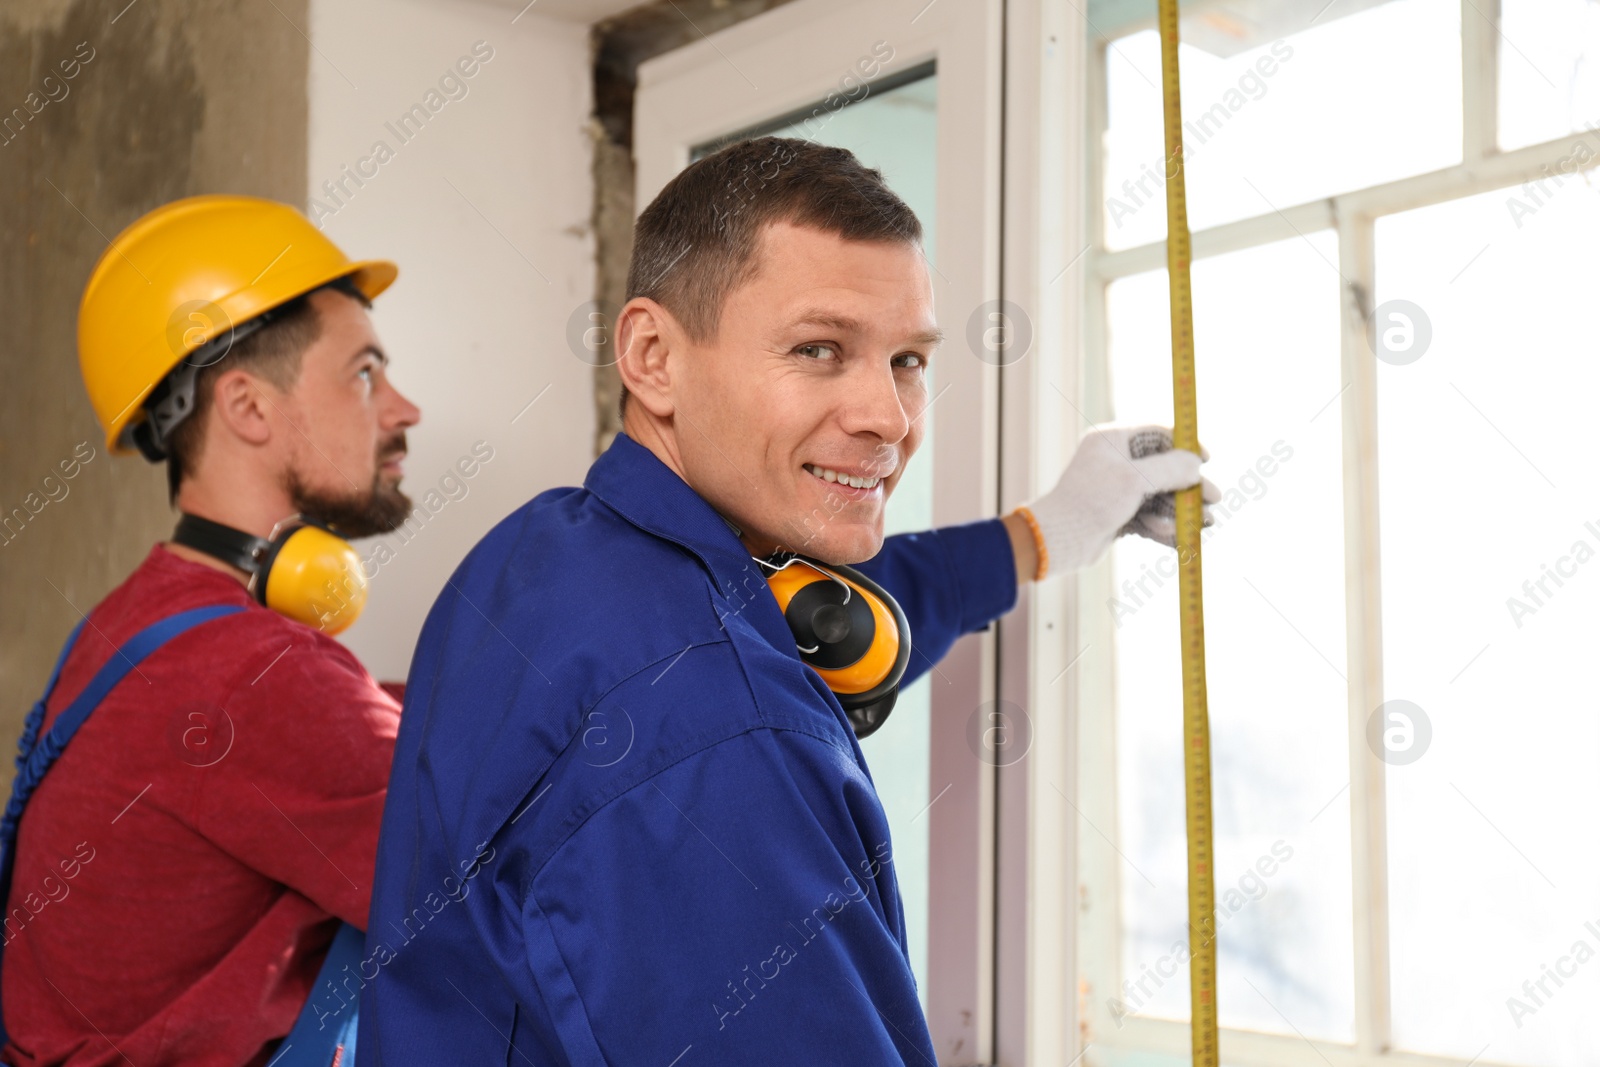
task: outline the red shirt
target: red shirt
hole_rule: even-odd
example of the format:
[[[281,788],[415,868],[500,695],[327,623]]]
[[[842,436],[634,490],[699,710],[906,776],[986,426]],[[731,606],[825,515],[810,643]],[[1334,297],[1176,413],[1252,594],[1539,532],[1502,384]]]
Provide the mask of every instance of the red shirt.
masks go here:
[[[31,1065],[240,1065],[266,1063],[304,1004],[339,919],[366,928],[379,828],[400,710],[343,645],[254,603],[239,582],[217,570],[182,559],[158,544],[135,572],[91,613],[47,706],[45,730],[121,644],[150,623],[181,610],[213,604],[245,604],[245,611],[201,624],[159,649],[125,677],[90,717],[37,788],[20,824],[15,872],[4,924],[3,1001],[7,1063]]]

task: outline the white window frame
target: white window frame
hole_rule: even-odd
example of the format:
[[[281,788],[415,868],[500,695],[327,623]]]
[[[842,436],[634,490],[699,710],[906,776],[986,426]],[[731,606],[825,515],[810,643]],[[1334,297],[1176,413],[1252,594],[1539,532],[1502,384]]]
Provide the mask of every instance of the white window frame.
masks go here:
[[[1399,1052],[1392,1048],[1389,979],[1385,766],[1364,743],[1366,718],[1384,700],[1378,526],[1376,372],[1365,329],[1375,283],[1374,230],[1378,218],[1540,179],[1569,156],[1578,133],[1505,153],[1498,146],[1500,0],[1462,0],[1463,159],[1453,166],[1194,232],[1193,260],[1327,231],[1337,234],[1338,270],[1346,281],[1341,297],[1341,359],[1347,639],[1349,792],[1353,883],[1351,936],[1354,944],[1355,1038],[1354,1045],[1236,1029],[1221,1031],[1226,1063],[1258,1067],[1459,1067],[1459,1058]],[[1154,1052],[1188,1060],[1189,1022],[1130,1016],[1118,1027],[1106,1003],[1122,989],[1120,860],[1095,831],[1080,834],[1080,887],[1088,918],[1080,922],[1079,972],[1084,984],[1085,1064],[1114,1067]],[[1096,28],[1087,47],[1089,128],[1084,227],[1092,239],[1084,311],[1085,409],[1097,420],[1109,414],[1106,293],[1113,280],[1165,267],[1165,240],[1114,252],[1105,248],[1103,134],[1107,128],[1106,43],[1154,24],[1150,21]],[[1113,596],[1108,565],[1081,576],[1079,628],[1086,654],[1079,671],[1078,706],[1113,710],[1083,722],[1079,742],[1079,780],[1083,819],[1115,840],[1118,835],[1110,622],[1101,606]]]
[[[636,203],[641,210],[688,161],[693,146],[813,104],[833,88],[881,23],[896,53],[888,74],[935,58],[940,76],[937,313],[948,338],[939,355],[939,420],[970,432],[936,435],[935,522],[944,524],[996,515],[1049,487],[1075,443],[1060,402],[1079,402],[1077,327],[1085,275],[1082,205],[1084,26],[1071,7],[1051,0],[797,0],[640,65],[635,127]],[[1076,882],[1071,662],[1074,584],[1070,580],[1022,590],[1016,611],[980,637],[964,639],[942,664],[932,694],[928,1019],[941,1065],[1067,1063],[1078,1053],[1072,925]],[[1027,710],[1033,740],[1026,757],[1006,767],[977,758],[968,747],[968,725],[977,709],[998,697]],[[1024,309],[1033,342],[1021,359],[1002,368],[976,358],[967,341],[969,312],[997,298]]]

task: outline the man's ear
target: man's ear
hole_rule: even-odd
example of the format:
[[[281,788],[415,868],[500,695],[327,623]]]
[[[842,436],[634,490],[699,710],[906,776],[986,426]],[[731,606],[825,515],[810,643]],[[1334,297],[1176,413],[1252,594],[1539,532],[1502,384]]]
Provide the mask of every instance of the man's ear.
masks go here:
[[[250,444],[259,446],[267,443],[271,438],[275,401],[264,392],[275,388],[243,370],[229,370],[214,380],[209,418],[217,427]]]
[[[674,350],[681,352],[683,335],[680,327],[669,311],[655,301],[644,297],[637,297],[625,304],[619,313],[616,334],[619,374],[631,397],[630,403],[639,403],[657,418],[669,418],[676,409],[671,393]]]

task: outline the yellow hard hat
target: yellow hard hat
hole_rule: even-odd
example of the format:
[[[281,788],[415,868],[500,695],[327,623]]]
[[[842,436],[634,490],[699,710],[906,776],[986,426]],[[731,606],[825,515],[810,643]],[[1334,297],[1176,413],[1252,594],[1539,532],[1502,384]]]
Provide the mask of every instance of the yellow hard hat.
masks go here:
[[[345,276],[370,300],[387,288],[399,273],[394,263],[382,260],[352,261],[293,206],[246,196],[208,195],[177,200],[145,215],[118,235],[94,267],[79,308],[78,337],[80,365],[87,391],[112,453],[134,451],[130,431],[146,418],[142,404],[169,373],[208,342],[228,343],[239,327],[292,299]]]

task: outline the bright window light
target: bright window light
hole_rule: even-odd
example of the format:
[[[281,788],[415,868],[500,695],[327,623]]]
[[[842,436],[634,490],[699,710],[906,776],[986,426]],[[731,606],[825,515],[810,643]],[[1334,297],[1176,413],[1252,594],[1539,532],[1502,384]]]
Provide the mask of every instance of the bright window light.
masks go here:
[[[1188,155],[1186,173],[1191,228],[1199,229],[1459,163],[1462,143],[1460,15],[1454,0],[1396,0],[1340,18],[1338,0],[1310,28],[1223,59],[1191,46],[1180,46],[1181,89]],[[1104,146],[1106,248],[1120,249],[1165,239],[1160,45],[1157,33],[1148,29],[1109,43],[1106,56],[1108,123]]]

